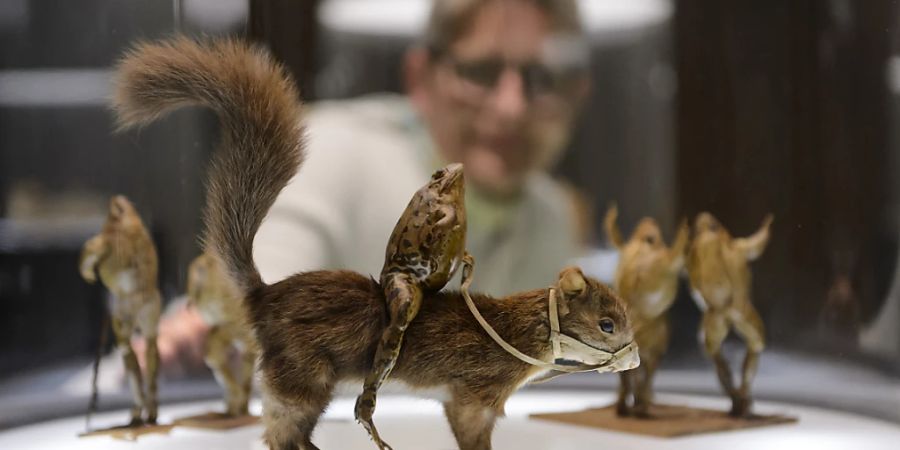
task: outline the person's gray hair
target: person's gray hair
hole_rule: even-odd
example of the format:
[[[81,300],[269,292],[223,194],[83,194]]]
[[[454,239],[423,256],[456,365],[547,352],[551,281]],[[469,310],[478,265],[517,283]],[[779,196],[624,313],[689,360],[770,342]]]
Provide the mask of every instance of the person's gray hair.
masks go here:
[[[529,2],[547,14],[553,30],[566,35],[582,36],[583,32],[576,0],[434,0],[430,15],[424,32],[423,41],[424,46],[432,53],[440,53],[445,51],[467,31],[479,9],[492,1],[514,1]]]

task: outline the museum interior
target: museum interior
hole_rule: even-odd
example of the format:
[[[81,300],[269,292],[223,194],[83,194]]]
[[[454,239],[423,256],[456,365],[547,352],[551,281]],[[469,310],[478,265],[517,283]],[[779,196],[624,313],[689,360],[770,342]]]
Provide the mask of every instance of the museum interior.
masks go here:
[[[900,3],[890,0],[50,0],[0,1],[0,448],[7,449],[707,449],[894,449],[900,437],[900,176]]]

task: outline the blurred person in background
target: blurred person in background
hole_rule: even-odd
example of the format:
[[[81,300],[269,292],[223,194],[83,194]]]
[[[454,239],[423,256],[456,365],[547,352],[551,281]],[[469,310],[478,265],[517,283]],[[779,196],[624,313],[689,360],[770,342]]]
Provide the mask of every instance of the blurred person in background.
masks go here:
[[[477,263],[476,288],[496,296],[546,285],[578,250],[572,204],[565,192],[544,173],[566,144],[578,104],[586,89],[586,49],[581,44],[581,27],[574,2],[553,0],[440,0],[435,3],[422,43],[408,51],[404,71],[407,95],[375,95],[311,105],[308,117],[308,161],[292,183],[283,191],[256,238],[255,255],[266,282],[275,282],[297,271],[327,268],[344,268],[371,274],[380,274],[386,241],[412,194],[427,181],[434,170],[452,161],[465,164],[469,218],[468,247]]]
[[[498,296],[551,284],[559,270],[577,256],[582,246],[575,196],[545,173],[567,144],[578,111],[589,90],[588,51],[574,0],[435,0],[422,41],[407,51],[403,71],[407,95],[383,94],[307,105],[307,160],[295,179],[283,190],[256,237],[254,255],[265,281],[271,284],[299,271],[337,268],[378,275],[384,260],[384,248],[393,228],[413,193],[429,179],[432,172],[450,162],[464,162],[468,221],[467,249],[476,259],[474,290]],[[178,361],[195,360],[205,329],[191,311],[178,311],[162,324],[159,346],[165,367],[179,366]]]

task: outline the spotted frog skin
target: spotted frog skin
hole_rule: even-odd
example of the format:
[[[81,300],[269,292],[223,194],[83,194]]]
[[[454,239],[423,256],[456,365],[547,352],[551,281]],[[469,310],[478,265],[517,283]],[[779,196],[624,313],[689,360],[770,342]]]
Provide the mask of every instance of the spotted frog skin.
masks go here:
[[[108,217],[101,232],[87,241],[83,248],[79,263],[80,274],[88,283],[96,282],[98,274],[100,279],[114,297],[109,306],[116,342],[122,353],[134,400],[134,405],[131,411],[131,425],[139,425],[144,422],[155,423],[157,418],[157,374],[159,359],[156,339],[161,306],[161,297],[157,287],[158,269],[157,253],[149,234],[132,204],[123,196],[116,196],[111,199]],[[130,341],[134,334],[141,334],[146,340],[146,378],[142,373]],[[142,418],[142,410],[146,410],[146,419]]]
[[[762,320],[751,302],[751,276],[748,263],[761,255],[769,241],[769,229],[773,219],[771,214],[767,216],[759,230],[748,238],[732,238],[730,234],[711,214],[704,212],[697,216],[694,227],[694,235],[688,259],[688,272],[694,297],[703,313],[701,325],[701,342],[706,353],[715,363],[720,383],[732,400],[731,416],[749,416],[751,411],[750,385],[755,374],[760,354],[765,345],[764,326]],[[721,352],[721,345],[732,328],[743,340],[748,348],[744,361],[740,388],[735,388],[730,369]]]
[[[372,420],[375,408],[377,391],[396,364],[405,331],[420,309],[423,296],[438,291],[446,285],[462,262],[475,263],[465,250],[466,221],[463,164],[453,163],[435,172],[429,182],[415,193],[393,230],[386,249],[385,262],[379,279],[388,305],[390,321],[378,344],[373,366],[364,383],[364,390],[357,400],[355,410],[356,419],[362,424],[380,449],[391,449],[380,438]]]
[[[607,212],[605,223],[606,232],[611,242],[620,252],[619,261],[615,276],[615,289],[628,304],[628,315],[635,329],[635,340],[638,345],[641,364],[638,368],[620,373],[620,385],[617,404],[617,414],[621,416],[633,415],[647,418],[652,397],[652,381],[660,360],[667,349],[669,340],[669,325],[666,313],[673,303],[677,294],[678,274],[685,265],[685,254],[689,237],[689,229],[686,221],[681,223],[671,249],[665,245],[658,223],[653,218],[644,218],[639,223],[628,240],[624,241],[616,223],[619,211],[613,205]],[[633,405],[629,406],[628,401],[633,395]]]

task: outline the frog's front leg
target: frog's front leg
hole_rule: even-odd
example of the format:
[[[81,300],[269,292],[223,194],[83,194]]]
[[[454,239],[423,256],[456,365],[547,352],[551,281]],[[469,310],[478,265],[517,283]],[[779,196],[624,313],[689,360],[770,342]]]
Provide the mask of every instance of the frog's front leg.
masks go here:
[[[462,265],[461,288],[467,291],[473,280],[474,264],[475,264],[474,257],[465,250],[461,259]]]
[[[455,206],[451,205],[440,205],[435,212],[437,218],[439,219],[435,223],[435,227],[447,227],[456,222],[456,210]]]
[[[388,376],[396,363],[400,350],[404,333],[407,328],[418,312],[422,302],[422,293],[415,280],[405,274],[387,276],[383,285],[390,317],[390,322],[383,333],[376,352],[373,366],[364,382],[364,390],[357,400],[355,408],[355,417],[364,426],[380,449],[391,448],[381,440],[375,427],[372,418],[375,408],[377,391]]]
[[[90,239],[84,244],[82,252],[79,259],[79,269],[83,279],[90,283],[96,282],[97,277],[96,270],[101,261],[108,251],[108,247],[106,241],[101,234]]]

